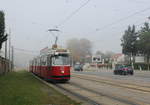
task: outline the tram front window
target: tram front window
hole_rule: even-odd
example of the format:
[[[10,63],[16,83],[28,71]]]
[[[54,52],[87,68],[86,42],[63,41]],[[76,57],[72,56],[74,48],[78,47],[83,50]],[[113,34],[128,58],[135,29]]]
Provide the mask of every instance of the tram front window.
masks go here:
[[[56,65],[70,65],[70,63],[69,56],[67,55],[57,55],[59,56],[55,56],[53,60],[53,64]]]

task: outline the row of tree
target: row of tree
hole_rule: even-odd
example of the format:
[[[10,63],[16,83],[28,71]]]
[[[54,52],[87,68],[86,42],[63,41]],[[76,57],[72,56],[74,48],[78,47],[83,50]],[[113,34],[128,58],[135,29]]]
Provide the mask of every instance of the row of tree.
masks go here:
[[[3,11],[0,11],[0,50],[1,50],[3,42],[5,42],[7,39],[7,34],[5,34],[5,15]]]
[[[147,64],[149,64],[150,54],[150,28],[149,23],[145,23],[144,26],[142,26],[137,32],[135,26],[136,25],[130,26],[129,25],[127,31],[126,29],[123,36],[121,40],[122,44],[121,42],[122,50],[123,54],[128,55],[130,58],[130,63],[132,62],[131,58],[133,57],[134,60],[134,57],[138,54],[143,54],[147,59]]]
[[[74,63],[77,62],[83,63],[88,62],[88,63],[91,62],[92,54],[92,42],[89,40],[85,38],[81,39],[73,38],[67,41],[67,47],[71,52],[71,54],[73,58]],[[111,58],[114,53],[110,51],[108,51],[104,53],[103,52],[98,50],[94,55],[100,55],[101,57],[101,59],[103,59],[107,62],[109,62],[109,58]]]

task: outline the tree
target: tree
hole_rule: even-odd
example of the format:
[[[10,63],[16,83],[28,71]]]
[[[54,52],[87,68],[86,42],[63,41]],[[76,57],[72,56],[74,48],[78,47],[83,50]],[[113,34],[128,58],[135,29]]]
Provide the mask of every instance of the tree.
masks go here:
[[[150,28],[148,23],[145,23],[143,28],[142,26],[141,29],[139,33],[139,42],[138,40],[139,47],[139,51],[144,54],[147,58],[148,68],[149,70],[149,66],[150,52]]]
[[[105,57],[105,55],[102,51],[98,50],[97,50],[95,54],[96,55],[101,55],[102,59],[106,58]]]
[[[92,45],[91,41],[90,41],[87,39],[78,39],[74,38],[67,41],[67,47],[71,52],[72,55],[75,62],[84,62],[84,61],[86,57],[87,56],[91,56],[92,54]]]
[[[137,51],[137,32],[135,30],[135,26],[133,25],[132,27],[130,26],[129,25],[127,30],[125,30],[125,32],[121,40],[122,44],[121,42],[122,50],[123,54],[128,55],[130,58],[130,65],[131,63],[131,57],[134,57],[136,55]]]
[[[74,61],[79,61],[80,60],[80,56],[78,55],[80,55],[78,51],[79,48],[77,47],[79,47],[77,43],[79,42],[79,40],[74,38],[67,41],[67,47],[70,51]]]
[[[106,51],[105,54],[105,58],[111,58],[115,53],[111,51]]]
[[[2,47],[3,42],[7,40],[7,33],[5,36],[5,15],[3,11],[0,11],[0,50]]]
[[[144,27],[141,27],[140,34],[147,32],[150,32],[150,28],[149,23],[145,22],[144,25]]]

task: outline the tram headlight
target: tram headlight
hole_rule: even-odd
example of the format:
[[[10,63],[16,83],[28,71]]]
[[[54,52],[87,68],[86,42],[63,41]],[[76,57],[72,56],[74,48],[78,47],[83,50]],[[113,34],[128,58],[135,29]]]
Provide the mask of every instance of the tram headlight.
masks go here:
[[[64,73],[64,71],[61,71],[61,73]]]

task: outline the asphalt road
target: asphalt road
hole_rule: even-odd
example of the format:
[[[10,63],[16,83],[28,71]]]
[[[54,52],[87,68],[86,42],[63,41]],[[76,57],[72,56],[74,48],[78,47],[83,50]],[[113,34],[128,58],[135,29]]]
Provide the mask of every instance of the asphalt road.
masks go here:
[[[86,97],[87,95],[89,99],[94,100],[99,103],[102,103],[99,105],[125,105],[123,104],[132,105],[150,105],[150,72],[148,71],[135,71],[134,75],[125,75],[127,76],[121,75],[114,75],[112,70],[100,70],[98,71],[81,71],[83,72],[73,71],[72,73],[72,77],[69,83],[69,85],[76,86],[79,88],[81,88],[84,90],[75,89],[74,91],[73,89],[71,90],[75,92],[80,91],[78,92],[81,96],[82,95]],[[86,92],[82,92],[86,90],[88,91]],[[92,93],[87,93],[87,92],[91,92]],[[70,86],[65,86],[68,87]]]
[[[100,70],[98,71],[83,71],[81,72],[75,71],[72,73],[83,74],[94,75],[102,77],[106,77],[119,80],[126,80],[130,81],[143,82],[150,83],[150,71],[134,71],[134,75],[125,75],[127,76],[121,75],[115,75],[113,74],[113,70]]]

